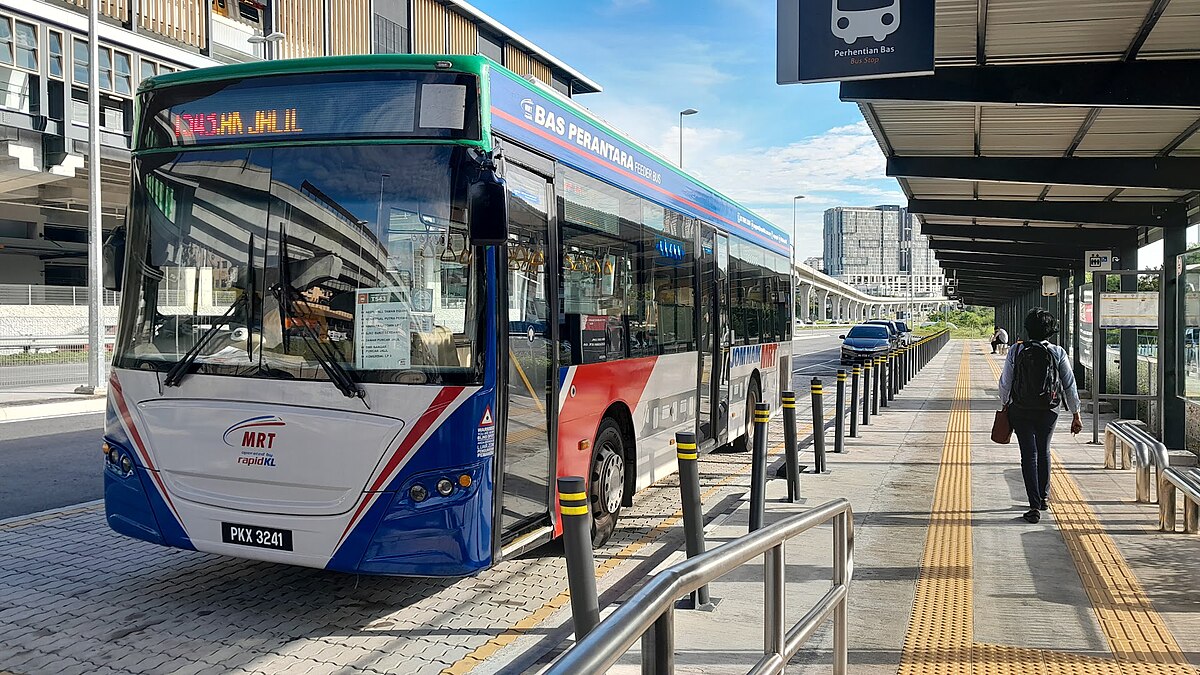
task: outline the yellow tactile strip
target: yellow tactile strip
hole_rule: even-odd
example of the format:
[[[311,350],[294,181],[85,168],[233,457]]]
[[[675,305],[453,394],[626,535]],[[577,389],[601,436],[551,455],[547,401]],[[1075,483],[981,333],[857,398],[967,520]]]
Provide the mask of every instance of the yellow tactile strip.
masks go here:
[[[998,675],[1034,673],[1084,675],[1150,673],[1168,675],[1194,673],[1162,619],[1152,607],[1130,569],[1084,499],[1074,481],[1057,461],[1052,479],[1055,520],[1066,541],[1114,656],[1112,660],[1062,652],[977,643],[973,639],[973,571],[971,526],[970,349],[964,348],[960,364],[913,609],[899,667],[899,675],[984,673]],[[994,374],[997,367],[989,359]]]

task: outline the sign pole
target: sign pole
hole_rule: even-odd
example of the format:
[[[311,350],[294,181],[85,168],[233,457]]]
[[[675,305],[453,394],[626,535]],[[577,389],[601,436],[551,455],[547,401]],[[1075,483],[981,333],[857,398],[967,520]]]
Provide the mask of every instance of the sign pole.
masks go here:
[[[76,393],[101,394],[105,392],[105,365],[104,322],[102,306],[103,294],[103,266],[101,249],[103,237],[102,220],[100,149],[100,124],[98,46],[98,0],[88,0],[88,49],[89,53],[88,72],[88,191],[89,195],[88,216],[88,368],[87,384],[76,389]]]

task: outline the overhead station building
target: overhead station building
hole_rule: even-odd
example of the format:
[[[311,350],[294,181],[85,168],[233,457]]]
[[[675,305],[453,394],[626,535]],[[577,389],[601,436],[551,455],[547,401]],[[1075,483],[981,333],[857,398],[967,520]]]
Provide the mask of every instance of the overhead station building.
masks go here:
[[[121,223],[128,199],[134,95],[142,79],[177,70],[264,59],[374,53],[484,54],[520,74],[536,77],[567,97],[601,90],[596,83],[487,14],[460,0],[186,0],[101,0],[100,55],[102,222],[107,231]],[[86,285],[87,209],[87,91],[88,81],[87,0],[0,0],[0,74],[5,85],[0,93],[0,284],[30,286],[77,286]]]

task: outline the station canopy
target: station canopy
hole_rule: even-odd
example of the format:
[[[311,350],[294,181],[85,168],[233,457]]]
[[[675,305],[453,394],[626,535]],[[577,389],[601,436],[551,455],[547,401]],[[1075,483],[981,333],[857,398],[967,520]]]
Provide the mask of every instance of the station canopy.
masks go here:
[[[1085,249],[1125,250],[1161,239],[1164,228],[1183,228],[1197,220],[1200,180],[1200,0],[936,0],[936,68],[935,75],[847,82],[841,84],[841,99],[857,103],[887,158],[887,175],[896,177],[946,273],[959,279],[959,296],[967,303],[995,306],[1039,286],[1042,275],[1062,276],[1083,270]]]

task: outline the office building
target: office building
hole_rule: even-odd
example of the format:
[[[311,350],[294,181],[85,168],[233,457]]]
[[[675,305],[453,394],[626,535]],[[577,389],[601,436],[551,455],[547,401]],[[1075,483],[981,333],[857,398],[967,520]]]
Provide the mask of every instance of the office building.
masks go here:
[[[824,212],[824,272],[868,294],[889,297],[934,297],[942,295],[944,274],[928,245],[928,238],[920,234],[918,221],[903,208],[893,205],[870,207],[835,207]]]
[[[825,271],[824,260],[822,257],[814,257],[816,256],[807,258],[803,262],[803,264],[815,270],[823,272]]]
[[[492,17],[458,0],[98,0],[101,19],[98,63],[101,94],[101,160],[103,228],[110,230],[122,221],[128,198],[134,95],[141,79],[177,70],[261,59],[375,53],[485,54],[522,75],[533,75],[568,96],[600,90],[598,85]],[[83,286],[86,282],[87,212],[87,103],[88,69],[87,0],[0,0],[0,178],[0,284]]]

